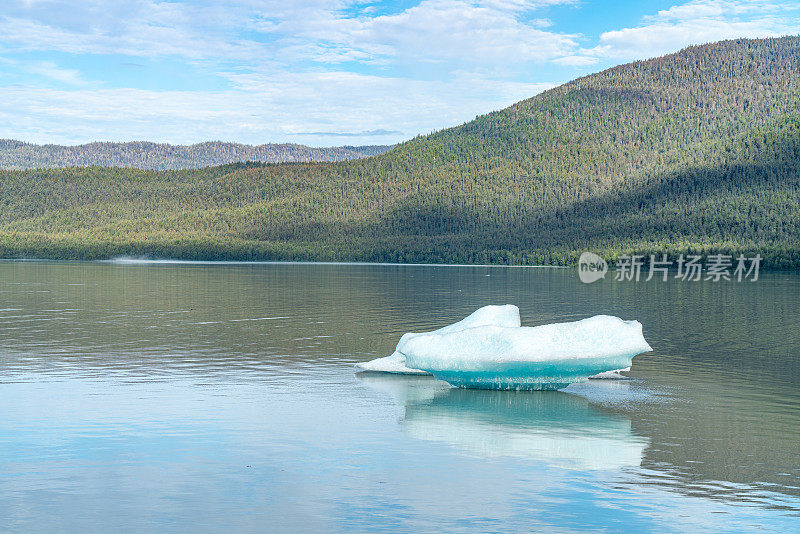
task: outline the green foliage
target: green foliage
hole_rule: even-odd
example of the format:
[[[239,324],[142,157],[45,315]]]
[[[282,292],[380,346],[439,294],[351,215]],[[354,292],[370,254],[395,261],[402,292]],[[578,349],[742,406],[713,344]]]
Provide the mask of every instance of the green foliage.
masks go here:
[[[0,173],[0,255],[89,259],[122,255],[208,259],[344,260],[437,263],[572,264],[584,249],[609,257],[624,253],[761,253],[770,268],[797,268],[800,260],[800,37],[730,41],[690,48],[670,56],[621,66],[582,78],[497,112],[482,116],[462,126],[419,137],[373,158],[331,163],[243,164],[184,171],[148,171],[95,167]]]

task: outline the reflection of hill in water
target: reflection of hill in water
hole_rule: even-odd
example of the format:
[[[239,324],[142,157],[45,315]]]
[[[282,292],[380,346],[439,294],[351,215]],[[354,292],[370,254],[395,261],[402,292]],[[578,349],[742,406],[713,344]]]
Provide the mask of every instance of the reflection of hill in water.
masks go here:
[[[637,402],[628,395],[616,403],[593,397],[590,391],[613,390],[598,383],[586,385],[580,394],[589,399],[590,422],[602,429],[608,418],[630,422],[630,438],[649,444],[642,451],[643,480],[689,493],[723,494],[728,485],[736,497],[755,498],[764,488],[797,499],[800,488],[800,275],[764,272],[757,283],[627,283],[608,280],[585,286],[572,271],[544,269],[437,268],[400,266],[292,265],[123,265],[88,263],[0,263],[0,358],[6,379],[17,373],[124,373],[151,378],[180,376],[209,378],[247,368],[236,379],[277,380],[292,373],[312,381],[325,369],[349,381],[353,363],[391,354],[402,332],[430,330],[453,322],[485,304],[518,303],[526,325],[580,319],[600,312],[640,320],[654,352],[635,357],[632,374],[643,381],[618,386],[619,391],[641,392],[641,386],[670,395],[669,402]],[[521,404],[504,406],[443,393],[428,380],[415,386],[415,399],[400,399],[408,408],[406,425],[416,425],[434,436],[482,455],[506,445],[508,451],[519,450],[509,429],[520,428],[522,437],[536,435],[536,408]]]
[[[625,467],[642,467],[629,482],[635,485],[651,484],[686,494],[776,505],[775,493],[784,494],[787,508],[797,509],[800,483],[800,422],[796,405],[785,404],[795,393],[773,385],[776,397],[757,394],[759,388],[747,389],[744,382],[718,375],[719,380],[708,380],[703,374],[684,391],[648,380],[646,393],[642,383],[591,383],[573,389],[579,394],[560,392],[510,392],[455,389],[429,378],[393,377],[364,373],[359,377],[371,387],[393,394],[406,409],[400,425],[415,438],[446,443],[474,455],[530,458],[566,467],[585,469],[619,469]]]
[[[490,457],[499,456],[528,457],[579,469],[614,469],[639,465],[647,440],[632,434],[630,421],[620,416],[604,413],[591,406],[584,398],[560,392],[514,392],[444,388],[435,380],[373,376],[362,376],[366,382],[379,389],[390,390],[406,405],[402,426],[411,435],[420,439],[446,443],[473,454]]]
[[[695,379],[673,387],[674,402],[624,404],[611,410],[620,416],[630,418],[633,432],[649,438],[650,444],[643,457],[642,467],[660,475],[656,482],[685,493],[718,497],[722,495],[740,500],[761,501],[763,491],[782,493],[795,501],[792,507],[798,509],[799,503],[800,492],[800,396],[792,384],[777,382],[767,383],[754,375],[752,380],[718,370],[712,376],[708,368],[699,372]]]

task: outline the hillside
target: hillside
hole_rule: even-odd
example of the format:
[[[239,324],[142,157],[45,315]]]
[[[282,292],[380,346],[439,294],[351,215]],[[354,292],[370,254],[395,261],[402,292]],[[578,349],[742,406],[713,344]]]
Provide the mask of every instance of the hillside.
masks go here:
[[[102,168],[0,172],[0,256],[87,258],[134,255],[204,259],[297,259],[475,263],[571,264],[584,249],[610,256],[623,252],[760,252],[770,267],[800,267],[800,37],[763,40],[739,40],[692,47],[670,56],[624,65],[581,78],[463,125],[409,141],[375,158],[333,163],[250,164],[181,171],[149,171]]]
[[[268,144],[256,146],[221,142],[209,142],[186,146],[140,142],[115,143],[107,142],[72,146],[50,145],[36,145],[13,140],[0,140],[0,169],[16,170],[68,167],[106,166],[156,170],[177,169],[192,169],[241,162],[262,162],[267,163],[340,161],[377,155],[387,151],[392,147],[383,145],[367,146],[349,146],[318,148],[292,144]]]

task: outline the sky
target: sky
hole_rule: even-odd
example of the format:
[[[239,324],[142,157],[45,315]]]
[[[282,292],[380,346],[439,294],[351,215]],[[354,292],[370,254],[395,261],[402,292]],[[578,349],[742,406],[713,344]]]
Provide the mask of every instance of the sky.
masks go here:
[[[800,33],[800,0],[617,0],[410,0],[388,1],[349,0],[0,0],[0,137],[39,143],[78,144],[87,142],[144,140],[182,144],[216,140],[250,143],[291,142],[317,146],[391,144],[470,120],[575,78],[619,64],[674,52],[689,45],[740,37],[766,37]]]

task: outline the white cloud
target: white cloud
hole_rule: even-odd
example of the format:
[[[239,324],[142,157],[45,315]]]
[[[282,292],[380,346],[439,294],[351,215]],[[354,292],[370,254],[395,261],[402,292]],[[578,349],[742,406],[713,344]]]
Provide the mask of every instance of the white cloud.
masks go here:
[[[56,51],[74,54],[117,54],[154,57],[175,56],[193,59],[208,59],[224,57],[253,58],[261,48],[258,44],[227,34],[233,24],[234,29],[243,23],[244,11],[232,7],[229,13],[221,7],[195,7],[180,3],[158,2],[151,0],[132,0],[116,3],[99,0],[87,0],[79,3],[60,1],[48,2],[44,5],[22,6],[17,2],[5,7],[0,18],[0,42],[10,51]]]
[[[612,58],[618,60],[644,59],[676,51],[689,45],[743,37],[751,38],[780,36],[800,32],[800,22],[797,11],[800,7],[795,3],[776,4],[770,1],[748,0],[695,0],[660,11],[654,16],[645,17],[641,26],[610,31],[600,34],[599,43],[595,48],[583,51],[586,57]]]
[[[526,83],[539,66],[589,68],[676,51],[686,45],[722,39],[800,33],[797,4],[767,0],[689,0],[642,18],[640,25],[605,32],[589,45],[591,37],[563,31],[536,11],[547,6],[574,4],[587,11],[591,7],[579,0],[417,0],[411,7],[390,9],[360,0],[128,0],[122,3],[105,0],[5,0],[0,18],[0,49],[8,58],[20,53],[19,61],[3,64],[3,81],[19,85],[0,89],[0,137],[19,137],[34,141],[81,142],[98,139],[149,139],[181,143],[220,138],[255,143],[287,140],[316,144],[339,144],[343,134],[353,143],[395,142],[413,135],[452,125],[528,97],[548,87],[550,83]],[[97,86],[87,84],[83,75],[68,61],[31,61],[23,56],[32,52],[38,54],[55,52],[85,58],[102,55],[119,56],[120,63],[136,57],[168,58],[215,77],[220,91],[160,91],[113,87],[113,80]]]
[[[542,60],[564,54],[576,46],[576,35],[545,31],[551,21],[520,16],[545,5],[570,4],[576,0],[426,0],[395,14],[373,16],[346,14],[346,8],[360,5],[358,1],[324,0],[222,2],[197,6],[178,2],[157,2],[153,0],[132,0],[118,4],[92,0],[76,3],[61,0],[33,6],[13,2],[0,18],[0,42],[11,49],[35,51],[55,50],[75,54],[121,54],[133,56],[174,56],[197,60],[258,59],[263,56],[290,62],[296,59],[311,59],[326,63],[346,61],[374,61],[385,62],[386,58],[417,58],[421,61],[464,59],[470,62],[497,62]],[[241,38],[242,30],[255,30],[268,38]]]
[[[552,84],[499,83],[463,74],[447,82],[421,81],[344,73],[285,74],[268,76],[242,75],[239,88],[220,92],[186,91],[150,91],[131,89],[89,89],[61,90],[19,86],[0,88],[0,113],[16,119],[0,122],[0,137],[74,144],[96,140],[147,140],[177,143],[188,143],[217,139],[254,143],[293,141],[306,144],[339,145],[346,136],[348,144],[393,143],[449,125],[455,125],[490,111],[490,107],[499,108],[549,88]]]
[[[344,15],[340,9],[301,9],[297,12],[262,19],[254,26],[262,32],[284,36],[279,42],[282,52],[294,57],[328,63],[358,60],[382,64],[394,61],[409,63],[445,63],[449,65],[478,65],[517,64],[529,61],[542,61],[565,54],[577,47],[577,35],[543,30],[552,23],[545,19],[520,17],[520,12],[529,11],[546,4],[572,3],[560,0],[529,2],[518,0],[501,0],[485,2],[474,2],[466,0],[424,0],[418,4],[397,13],[367,17]]]
[[[26,72],[62,83],[60,90],[42,87],[30,78],[19,87],[0,88],[0,112],[18,119],[0,126],[0,137],[18,137],[38,141],[81,142],[97,139],[152,139],[179,143],[221,138],[255,143],[292,140],[306,143],[339,144],[343,133],[350,142],[396,142],[429,131],[456,124],[530,96],[553,84],[515,82],[515,75],[529,63],[567,56],[578,47],[578,36],[552,31],[548,20],[535,17],[535,10],[547,5],[570,4],[576,0],[423,0],[399,11],[371,10],[361,0],[246,0],[193,3],[182,1],[130,0],[126,2],[52,0],[34,4],[11,0],[0,16],[0,47],[17,52],[59,52],[77,56],[170,57],[220,75],[232,88],[222,91],[146,91],[129,88],[84,87],[82,74],[49,61],[27,64]]]
[[[50,61],[36,61],[25,65],[25,70],[31,73],[68,85],[85,85],[87,82],[81,76],[79,70],[63,68],[59,66],[54,62]]]
[[[677,5],[665,10],[661,10],[654,16],[644,17],[645,22],[654,21],[675,20],[684,21],[708,17],[717,18],[728,15],[741,15],[754,14],[777,13],[798,9],[798,3],[784,2],[777,4],[773,2],[761,0],[694,0],[685,4]]]
[[[497,9],[513,11],[526,11],[547,6],[559,5],[576,4],[579,0],[483,0],[485,1],[473,2],[474,4]]]
[[[599,59],[596,57],[587,56],[583,55],[572,55],[568,56],[562,57],[551,60],[556,64],[566,66],[588,66],[593,65],[599,62]]]

